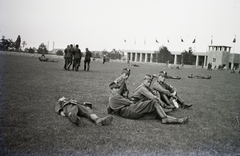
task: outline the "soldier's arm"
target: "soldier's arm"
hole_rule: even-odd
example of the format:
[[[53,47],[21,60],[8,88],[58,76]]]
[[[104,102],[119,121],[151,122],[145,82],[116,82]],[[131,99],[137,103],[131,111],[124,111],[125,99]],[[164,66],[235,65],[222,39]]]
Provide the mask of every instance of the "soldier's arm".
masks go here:
[[[159,92],[164,94],[169,95],[171,94],[169,90],[164,89],[158,82],[155,82],[153,85],[153,89],[158,91]]]
[[[140,93],[147,98],[151,100],[158,99],[157,96],[153,95],[147,88],[143,87],[140,89]]]

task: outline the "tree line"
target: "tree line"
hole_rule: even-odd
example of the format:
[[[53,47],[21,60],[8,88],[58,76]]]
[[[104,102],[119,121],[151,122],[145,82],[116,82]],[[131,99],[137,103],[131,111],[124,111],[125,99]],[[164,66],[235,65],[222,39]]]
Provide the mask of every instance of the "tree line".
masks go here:
[[[18,35],[16,41],[14,41],[11,39],[6,39],[3,35],[2,38],[0,42],[0,50],[5,51],[24,51],[30,53],[34,53],[36,52],[40,54],[48,54],[49,50],[48,52],[47,46],[43,43],[39,45],[38,49],[34,48],[23,48],[27,45],[26,41],[21,42],[21,37],[22,36]],[[153,55],[152,62],[163,63],[169,63],[173,64],[174,62],[174,58],[173,56],[166,46],[161,46],[158,51],[155,51],[155,55]],[[93,58],[103,58],[103,56],[107,58],[108,59],[120,59],[124,58],[124,52],[120,50],[113,49],[113,50],[109,52],[104,49],[103,51],[96,51],[92,52]],[[189,51],[185,50],[181,53],[181,64],[192,65],[194,65],[195,59],[194,61],[195,57],[194,55],[191,47],[190,46],[188,50]],[[60,50],[55,53],[58,55],[63,55],[63,52],[64,51]]]

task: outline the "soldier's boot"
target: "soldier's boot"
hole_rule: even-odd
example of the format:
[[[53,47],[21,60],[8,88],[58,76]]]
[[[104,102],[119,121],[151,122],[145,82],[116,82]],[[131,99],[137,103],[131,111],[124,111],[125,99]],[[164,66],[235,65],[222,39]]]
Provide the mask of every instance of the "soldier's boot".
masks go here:
[[[95,121],[96,125],[103,126],[111,124],[112,120],[113,122],[113,117],[111,116],[107,116],[102,118],[97,118]]]
[[[192,106],[192,104],[188,104],[184,102],[182,98],[178,95],[176,95],[177,97],[177,101],[181,106],[181,108],[188,108]]]
[[[78,126],[84,126],[84,123],[81,118],[74,113],[70,112],[68,115],[70,121]]]
[[[163,124],[169,124],[167,123],[172,124],[183,124],[188,122],[189,120],[189,118],[188,117],[180,118],[176,118],[169,116],[167,116],[161,120]]]

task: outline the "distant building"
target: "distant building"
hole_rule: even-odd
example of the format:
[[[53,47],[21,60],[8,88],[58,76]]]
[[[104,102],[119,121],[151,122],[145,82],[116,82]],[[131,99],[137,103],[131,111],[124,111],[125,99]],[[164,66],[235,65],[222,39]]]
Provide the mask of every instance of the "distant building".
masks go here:
[[[240,54],[232,53],[230,53],[231,49],[231,47],[227,46],[216,46],[210,45],[208,51],[204,52],[193,52],[193,55],[195,55],[195,65],[198,66],[202,66],[206,67],[209,62],[213,63],[212,64],[212,67],[218,67],[219,65],[226,66],[226,67],[232,69],[234,66],[237,70],[239,68],[240,60]],[[131,61],[132,62],[141,62],[150,63],[157,62],[152,59],[156,58],[154,50],[143,51],[145,50],[124,50],[125,53],[127,53],[127,60]],[[180,64],[181,64],[181,60],[182,56],[181,57],[181,52],[171,52],[174,62],[171,63],[175,65]]]
[[[237,69],[238,67],[239,69],[240,59],[240,54],[232,53],[231,52],[231,47],[229,46],[215,46],[211,45],[208,50],[207,53],[208,58],[207,63],[212,63],[212,67],[218,67],[220,65],[224,67],[226,66],[227,68],[232,69],[233,67]]]
[[[64,49],[54,49],[51,51],[49,51],[49,53],[54,54],[58,53],[56,52],[60,50],[63,52],[64,52]]]

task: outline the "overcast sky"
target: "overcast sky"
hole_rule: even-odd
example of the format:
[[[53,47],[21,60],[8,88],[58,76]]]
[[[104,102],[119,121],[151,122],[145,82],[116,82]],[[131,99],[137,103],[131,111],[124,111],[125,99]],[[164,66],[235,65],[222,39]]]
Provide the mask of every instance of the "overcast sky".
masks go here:
[[[87,46],[91,50],[101,50],[105,49],[110,51],[114,49],[156,50],[159,46],[166,45],[170,51],[181,51],[191,46],[195,52],[206,52],[207,48],[211,43],[211,38],[213,41],[213,45],[221,45],[232,46],[232,52],[240,53],[240,29],[240,0],[0,0],[0,35],[15,40],[19,34],[23,40],[27,42],[27,47],[37,47],[42,43],[49,46],[49,50],[53,50],[53,41],[54,43],[54,48],[64,48],[69,44],[78,44],[83,52]],[[234,45],[233,41],[236,34],[237,41]],[[191,43],[196,36],[196,44]],[[182,38],[185,42],[180,42]]]

